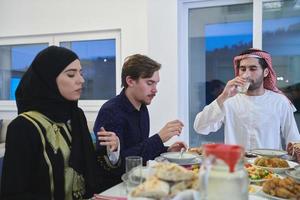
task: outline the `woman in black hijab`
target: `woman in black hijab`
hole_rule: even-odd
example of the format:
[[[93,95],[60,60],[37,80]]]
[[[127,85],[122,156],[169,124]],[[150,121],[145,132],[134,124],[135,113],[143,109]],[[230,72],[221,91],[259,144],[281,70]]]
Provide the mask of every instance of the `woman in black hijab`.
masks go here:
[[[36,199],[40,200],[45,199],[54,199],[58,200],[67,199],[80,199],[88,197],[97,192],[102,187],[101,178],[97,177],[99,174],[96,170],[96,158],[92,141],[83,111],[77,106],[84,80],[81,74],[81,66],[77,55],[72,51],[62,47],[50,46],[39,53],[35,58],[23,77],[16,91],[16,99],[19,116],[12,121],[7,130],[6,145],[6,150],[3,163],[3,167],[1,189],[1,199]],[[116,140],[116,136],[113,137],[109,140]]]

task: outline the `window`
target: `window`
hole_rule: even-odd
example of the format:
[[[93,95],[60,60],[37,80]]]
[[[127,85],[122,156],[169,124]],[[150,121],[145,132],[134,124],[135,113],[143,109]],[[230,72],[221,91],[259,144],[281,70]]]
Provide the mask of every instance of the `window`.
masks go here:
[[[37,44],[15,45],[6,45],[0,46],[0,69],[1,73],[0,80],[0,100],[15,100],[15,91],[19,83],[21,78],[27,69],[38,52],[47,47],[49,43],[43,43],[41,44]]]
[[[300,1],[273,1],[271,2],[265,2],[263,5],[263,20],[262,24],[263,38],[262,43],[263,49],[271,53],[273,61],[273,64],[277,74],[277,82],[280,89],[290,98],[297,109],[296,115],[300,115]],[[297,124],[300,125],[300,118]]]
[[[253,47],[261,48],[271,53],[274,67],[277,73],[277,79],[279,88],[291,99],[298,111],[295,115],[298,127],[300,127],[300,39],[300,6],[299,1],[287,0],[264,0],[260,1],[244,0],[223,1],[219,0],[208,1],[196,0],[180,0],[179,15],[181,19],[179,31],[180,42],[179,45],[179,71],[181,75],[179,107],[180,117],[189,123],[184,132],[189,133],[189,138],[185,138],[189,141],[190,146],[196,146],[209,141],[218,142],[223,142],[223,129],[219,130],[219,134],[211,134],[207,136],[196,134],[193,128],[193,124],[196,114],[217,97],[222,90],[228,80],[234,78],[233,61],[233,57],[242,51],[248,48]]]
[[[48,36],[33,36],[27,37],[1,38],[0,43],[0,110],[7,110],[12,111],[16,110],[15,101],[10,101],[15,99],[14,93],[22,76],[25,72],[38,52],[50,45],[62,46],[71,49],[78,54],[81,61],[81,63],[85,80],[84,89],[79,104],[86,111],[98,111],[100,107],[105,101],[119,93],[121,89],[121,73],[120,60],[120,32],[116,30],[117,31],[93,32],[89,32],[66,34],[59,34]]]
[[[233,78],[233,71],[232,60],[234,56],[243,49],[248,48],[252,46],[252,4],[239,4],[237,5],[207,7],[191,9],[188,16],[189,22],[188,28],[189,48],[189,54],[188,58],[189,64],[189,116],[190,120],[189,129],[190,136],[189,140],[191,146],[195,146],[207,141],[223,141],[223,129],[219,130],[219,134],[213,134],[206,136],[197,134],[193,128],[193,120],[198,112],[215,99],[222,91],[227,81]]]
[[[60,45],[61,46],[71,49],[76,52],[80,59],[83,71],[85,82],[83,91],[80,99],[91,100],[97,100],[95,99],[107,100],[116,95],[116,54],[115,39],[108,39],[106,40],[99,40],[79,41],[65,42],[61,42]]]

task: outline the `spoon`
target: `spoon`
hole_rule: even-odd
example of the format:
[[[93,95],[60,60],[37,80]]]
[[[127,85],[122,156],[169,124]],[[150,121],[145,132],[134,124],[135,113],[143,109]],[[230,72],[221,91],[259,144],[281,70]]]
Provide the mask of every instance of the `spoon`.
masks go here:
[[[181,148],[180,153],[179,159],[180,158],[181,159],[183,155],[184,151],[185,153],[185,148]]]

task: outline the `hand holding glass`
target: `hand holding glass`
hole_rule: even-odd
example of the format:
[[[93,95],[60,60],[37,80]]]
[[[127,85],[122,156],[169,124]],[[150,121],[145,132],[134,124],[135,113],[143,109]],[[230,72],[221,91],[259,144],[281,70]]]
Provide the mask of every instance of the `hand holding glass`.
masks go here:
[[[247,81],[246,82],[245,84],[241,86],[237,86],[237,90],[239,93],[243,93],[243,94],[247,93],[247,91],[250,85],[250,79],[247,75],[243,74],[242,77],[243,78]]]

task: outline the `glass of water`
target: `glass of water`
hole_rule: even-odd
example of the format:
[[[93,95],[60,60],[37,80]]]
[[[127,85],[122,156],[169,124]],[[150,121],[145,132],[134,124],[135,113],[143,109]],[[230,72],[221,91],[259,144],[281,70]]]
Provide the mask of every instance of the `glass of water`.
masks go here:
[[[142,179],[142,157],[138,156],[129,156],[125,158],[127,180],[126,183],[126,191],[129,192],[135,187],[141,183]]]
[[[245,77],[241,76],[246,79],[246,83],[245,84],[241,86],[237,86],[237,90],[238,92],[243,94],[247,93],[247,91],[250,85],[250,81],[251,81],[249,77]]]

